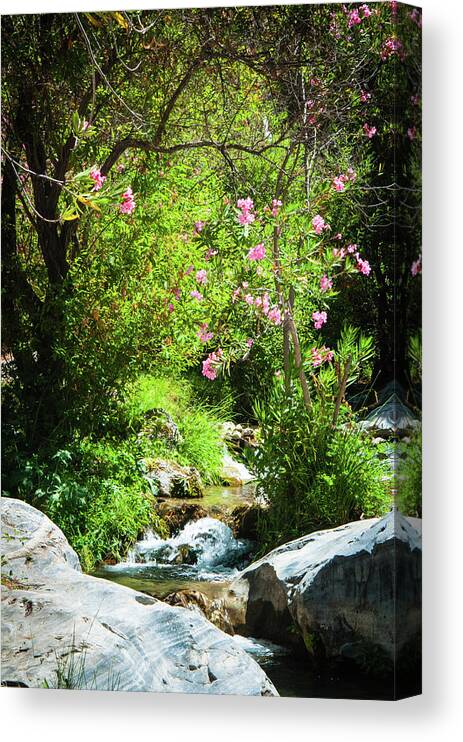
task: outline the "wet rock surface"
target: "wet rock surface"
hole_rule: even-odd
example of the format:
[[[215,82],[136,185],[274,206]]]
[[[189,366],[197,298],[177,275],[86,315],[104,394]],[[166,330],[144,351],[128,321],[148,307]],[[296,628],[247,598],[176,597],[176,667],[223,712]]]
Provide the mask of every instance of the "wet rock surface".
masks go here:
[[[142,593],[112,582],[82,574],[78,559],[60,530],[43,514],[23,502],[9,498],[2,498],[2,680],[10,684],[21,683],[29,687],[55,686],[59,668],[72,687],[96,689],[224,694],[277,695],[275,688],[256,662],[229,637],[196,612],[168,605]]]
[[[420,520],[405,518],[394,510],[383,518],[358,521],[334,529],[311,534],[279,547],[248,567],[231,583],[226,599],[230,617],[236,631],[252,637],[257,635],[289,645],[303,641],[307,651],[314,659],[344,657],[360,663],[370,656],[376,664],[391,665],[403,652],[416,651],[420,642],[421,564]]]

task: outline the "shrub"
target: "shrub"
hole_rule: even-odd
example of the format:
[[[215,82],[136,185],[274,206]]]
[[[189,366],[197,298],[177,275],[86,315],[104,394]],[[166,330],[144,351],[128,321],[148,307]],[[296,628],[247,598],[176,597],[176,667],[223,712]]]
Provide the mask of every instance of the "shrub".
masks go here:
[[[409,443],[401,448],[406,455],[404,459],[399,459],[399,463],[396,482],[397,492],[396,498],[398,508],[403,515],[418,517],[422,517],[422,436],[421,431],[415,435]]]
[[[154,513],[152,500],[136,458],[130,449],[130,444],[117,441],[94,442],[88,439],[78,439],[66,448],[52,453],[44,451],[28,459],[19,459],[13,476],[6,483],[6,494],[21,498],[43,511],[61,528],[71,544],[77,551],[84,569],[91,569],[95,563],[104,559],[122,559],[144,529],[150,526],[165,534],[167,530],[162,520]]]
[[[259,525],[260,540],[264,550],[318,529],[335,527],[363,516],[378,516],[387,512],[390,502],[386,478],[388,473],[387,464],[377,457],[377,451],[368,438],[358,430],[350,419],[346,405],[341,410],[342,425],[334,430],[331,424],[332,407],[317,399],[309,412],[305,407],[301,397],[294,389],[288,396],[281,387],[276,387],[268,403],[256,405],[256,412],[261,428],[262,443],[254,456],[253,464],[257,474],[259,490],[268,498],[269,507],[260,518]]]

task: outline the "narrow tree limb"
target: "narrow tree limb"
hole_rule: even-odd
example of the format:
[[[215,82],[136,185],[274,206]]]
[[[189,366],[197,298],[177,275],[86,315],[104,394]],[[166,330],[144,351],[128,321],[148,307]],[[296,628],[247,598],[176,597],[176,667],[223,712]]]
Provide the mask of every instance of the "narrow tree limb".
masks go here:
[[[341,404],[344,397],[349,374],[352,360],[352,355],[349,355],[344,369],[336,400],[334,412],[333,414],[332,425],[334,427],[336,426]]]

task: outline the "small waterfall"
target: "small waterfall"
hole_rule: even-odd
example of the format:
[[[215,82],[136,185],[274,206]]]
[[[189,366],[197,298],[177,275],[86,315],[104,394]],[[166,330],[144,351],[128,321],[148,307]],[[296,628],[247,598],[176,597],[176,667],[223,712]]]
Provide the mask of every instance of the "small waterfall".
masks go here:
[[[251,550],[252,542],[245,540],[236,540],[232,531],[225,523],[211,517],[207,517],[198,520],[189,522],[176,536],[166,540],[160,539],[154,532],[147,532],[142,540],[138,541],[127,556],[126,564],[138,564],[165,565],[184,564],[197,565],[201,567],[226,566],[235,566],[241,558]]]

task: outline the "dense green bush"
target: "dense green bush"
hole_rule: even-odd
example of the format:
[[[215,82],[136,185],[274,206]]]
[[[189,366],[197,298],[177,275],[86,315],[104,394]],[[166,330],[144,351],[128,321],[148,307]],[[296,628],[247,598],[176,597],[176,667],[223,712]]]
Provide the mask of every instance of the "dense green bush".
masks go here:
[[[414,517],[422,517],[422,435],[420,430],[412,439],[408,444],[402,446],[402,450],[405,454],[405,458],[399,460],[396,482],[397,495],[396,496],[398,508],[402,514]]]
[[[353,423],[348,422],[348,408],[342,408],[343,425],[335,429],[331,424],[332,407],[315,402],[310,411],[306,410],[300,395],[294,390],[287,396],[282,387],[277,385],[271,398],[267,403],[255,406],[261,429],[262,443],[254,458],[254,466],[258,476],[258,486],[268,499],[270,507],[260,517],[259,528],[263,551],[317,529],[330,528],[366,516],[384,515],[390,505],[387,480],[388,471],[386,463],[378,458],[377,450],[368,437],[358,431]]]
[[[154,512],[152,499],[136,458],[129,444],[114,440],[95,443],[87,439],[77,439],[65,449],[42,451],[28,459],[17,459],[16,468],[4,482],[4,494],[18,497],[27,501],[47,514],[62,530],[79,555],[85,569],[91,568],[96,562],[106,559],[120,559],[124,557],[128,549],[146,527],[151,526],[165,532],[165,525]]]

